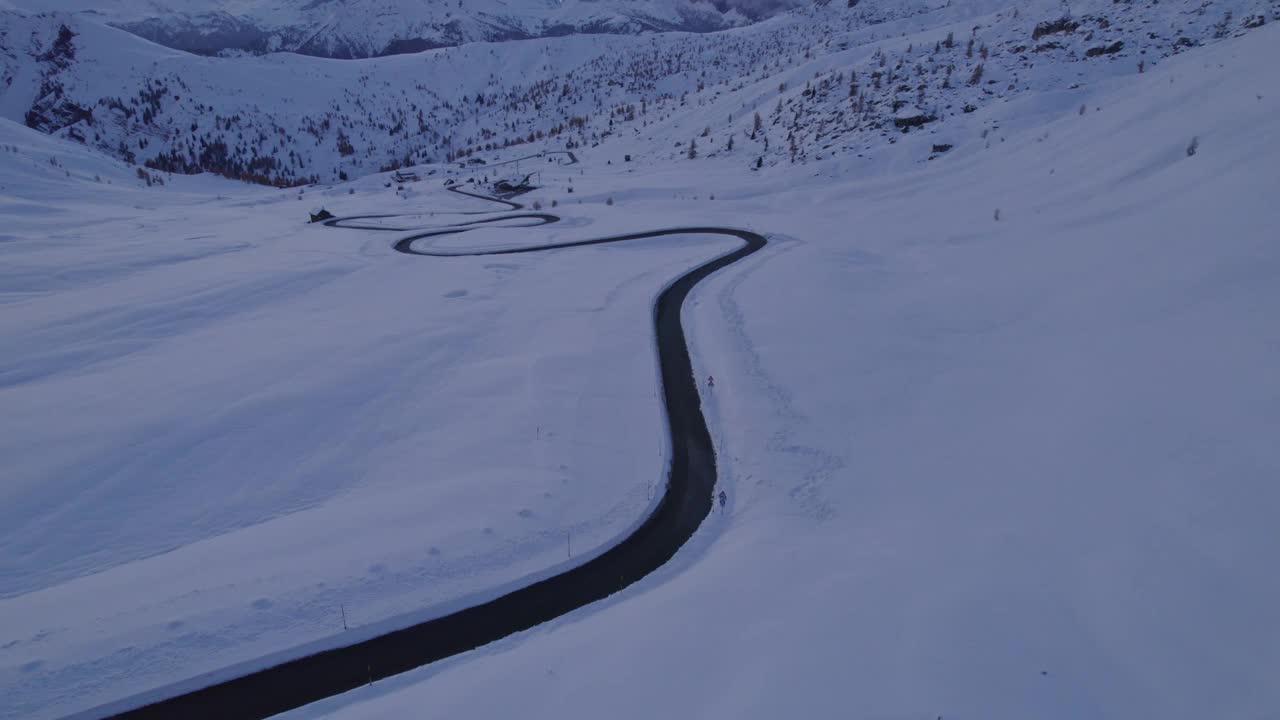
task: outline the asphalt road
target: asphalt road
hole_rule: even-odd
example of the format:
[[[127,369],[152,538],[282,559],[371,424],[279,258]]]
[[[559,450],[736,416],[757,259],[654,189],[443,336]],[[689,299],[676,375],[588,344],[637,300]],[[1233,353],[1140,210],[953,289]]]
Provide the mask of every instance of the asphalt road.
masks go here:
[[[767,242],[759,233],[720,227],[682,227],[514,249],[448,253],[414,249],[415,240],[464,232],[495,222],[525,217],[553,224],[560,218],[544,213],[517,213],[421,232],[399,240],[393,247],[404,254],[439,257],[466,255],[514,255],[675,235],[717,235],[741,239],[740,248],[697,266],[680,277],[656,299],[653,317],[665,409],[669,419],[671,458],[666,492],[654,511],[635,532],[609,550],[579,566],[477,606],[354,644],[310,655],[109,717],[133,720],[153,719],[216,720],[260,719],[296,708],[487,644],[554,619],[620,591],[662,566],[687,542],[712,509],[717,473],[715,452],[703,412],[680,313],[689,292],[706,277],[762,249]],[[327,221],[329,226],[362,227],[353,221],[385,216],[362,216]],[[513,210],[524,209],[518,203],[500,201]],[[364,226],[368,229],[395,231],[385,226]],[[492,200],[486,196],[455,190],[466,195]]]

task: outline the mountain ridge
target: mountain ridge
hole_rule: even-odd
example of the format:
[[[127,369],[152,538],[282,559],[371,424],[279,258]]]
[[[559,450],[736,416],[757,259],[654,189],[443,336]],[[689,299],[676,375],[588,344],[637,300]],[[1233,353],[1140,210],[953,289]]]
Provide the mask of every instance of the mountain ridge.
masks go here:
[[[732,153],[754,168],[840,156],[864,169],[987,149],[1004,130],[1044,113],[1084,112],[1094,88],[1122,75],[1142,73],[1167,57],[1272,22],[1280,8],[1259,11],[1254,0],[1238,0],[1206,10],[1187,0],[1148,6],[1091,0],[1066,17],[1055,2],[1007,5],[997,0],[960,7],[943,2],[863,0],[854,9],[840,3],[801,7],[764,21],[714,34],[663,33],[641,36],[586,35],[462,46],[363,61],[334,61],[283,53],[254,57],[202,57],[158,46],[82,13],[35,15],[0,11],[0,52],[0,116],[98,148],[123,161],[164,173],[211,173],[279,187],[334,182],[415,165],[492,161],[510,152],[601,149],[615,159],[686,160]]]
[[[413,3],[402,0],[238,0],[205,3],[168,0],[141,5],[127,2],[102,3],[19,0],[13,7],[35,13],[55,11],[82,13],[166,47],[204,55],[287,52],[334,59],[360,59],[416,52],[477,42],[519,40],[579,34],[608,34],[627,35],[669,31],[708,32],[741,26],[766,15],[753,3],[752,18],[729,5],[716,5],[704,0],[524,0],[515,3],[496,0],[454,4],[450,2]]]

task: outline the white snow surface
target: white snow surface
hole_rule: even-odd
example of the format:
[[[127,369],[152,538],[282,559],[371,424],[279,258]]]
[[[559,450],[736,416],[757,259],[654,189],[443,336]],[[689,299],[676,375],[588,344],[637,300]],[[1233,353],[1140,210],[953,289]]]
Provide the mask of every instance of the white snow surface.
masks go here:
[[[1276,578],[1280,405],[1280,247],[1276,243],[1280,36],[1273,25],[1077,90],[1033,90],[864,156],[853,151],[745,172],[748,155],[722,150],[691,161],[640,132],[582,154],[581,166],[548,165],[528,203],[557,201],[566,222],[540,229],[495,228],[448,238],[447,247],[492,247],[691,224],[740,225],[771,234],[771,247],[696,289],[685,316],[698,375],[717,378],[706,398],[728,502],[669,566],[620,595],[501,643],[292,713],[293,718],[511,717],[1262,718],[1280,708],[1280,579]],[[203,676],[244,669],[467,605],[602,551],[645,516],[666,461],[649,317],[654,296],[684,270],[731,247],[727,240],[677,238],[500,258],[411,258],[390,250],[398,234],[303,225],[313,205],[339,213],[415,212],[414,226],[444,225],[489,206],[440,191],[438,175],[395,194],[379,175],[332,187],[277,192],[197,175],[146,188],[130,166],[0,119],[0,647],[0,718],[56,718]],[[680,137],[721,119],[725,105],[697,103],[648,132]],[[928,145],[959,138],[958,148],[927,162]]]
[[[925,171],[856,180],[832,162],[786,180],[744,180],[725,171],[666,176],[671,184],[721,188],[703,216],[778,232],[765,255],[714,278],[688,312],[700,372],[715,372],[716,387],[709,397],[730,503],[668,567],[612,600],[481,650],[283,716],[293,719],[378,720],[407,717],[992,718],[1264,718],[1280,708],[1280,580],[1277,576],[1280,446],[1280,347],[1276,184],[1278,96],[1268,86],[1280,51],[1280,34],[1273,29],[1179,59],[1094,97],[1083,117],[1073,111],[963,160],[941,160]],[[671,201],[638,192],[656,178],[635,175],[636,196],[616,205],[641,217],[667,213]],[[1195,157],[1185,153],[1193,135],[1202,143]]]
[[[0,377],[5,407],[0,602],[22,625],[6,628],[3,641],[4,717],[51,717],[171,682],[340,635],[343,615],[353,629],[439,615],[589,556],[627,534],[649,511],[666,461],[649,326],[652,299],[665,283],[716,247],[716,243],[666,244],[511,258],[432,260],[393,253],[385,235],[302,225],[308,204],[289,195],[216,183],[226,197],[168,187],[154,198],[132,191],[132,205],[76,203],[87,181],[66,177],[68,206],[20,195],[7,202]],[[406,204],[387,191],[335,198],[333,209],[378,210],[375,193],[397,210]],[[46,139],[6,123],[20,142],[18,158],[41,157]],[[437,191],[417,201],[432,207],[487,208]],[[571,222],[548,236],[575,232]]]

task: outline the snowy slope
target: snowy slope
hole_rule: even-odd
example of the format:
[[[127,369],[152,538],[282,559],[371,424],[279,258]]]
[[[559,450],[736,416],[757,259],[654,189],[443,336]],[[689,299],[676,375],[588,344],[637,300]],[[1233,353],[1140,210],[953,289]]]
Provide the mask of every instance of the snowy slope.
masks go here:
[[[673,33],[640,37],[575,37],[463,47],[353,63],[281,55],[262,58],[202,58],[161,48],[81,16],[0,14],[0,110],[8,118],[103,149],[125,160],[172,172],[214,172],[236,178],[283,185],[329,182],[411,164],[510,157],[506,150],[604,148],[619,162],[631,145],[647,156],[683,157],[695,136],[704,156],[727,150],[731,136],[744,167],[757,158],[769,164],[814,161],[835,154],[869,156],[926,132],[955,132],[938,143],[969,149],[996,127],[973,127],[973,110],[1004,107],[1011,122],[1033,122],[1020,98],[1052,92],[1065,104],[1110,77],[1137,74],[1191,47],[1220,41],[1280,15],[1280,4],[1233,0],[1207,5],[1191,0],[1144,5],[1087,0],[1066,16],[1057,2],[1007,3],[997,0],[968,4],[867,0],[850,9],[840,4],[796,10],[749,27],[705,35]]]
[[[176,0],[117,0],[110,2],[71,0],[18,0],[14,5],[33,12],[86,11],[141,36],[167,46],[207,54],[230,50],[258,53],[284,51],[334,58],[369,57],[477,42],[584,33],[636,34],[641,32],[673,30],[704,31],[722,29],[746,22],[745,16],[735,11],[723,13],[709,3],[683,0],[470,0],[465,3],[413,0],[231,0],[208,1]]]
[[[716,185],[716,201],[698,203],[700,217],[777,230],[777,249],[750,268],[715,280],[689,314],[703,371],[715,373],[720,456],[728,461],[730,509],[710,522],[674,566],[611,601],[480,651],[282,717],[381,720],[406,717],[993,718],[1265,718],[1280,705],[1280,581],[1272,570],[1280,545],[1276,535],[1280,358],[1276,177],[1280,99],[1271,80],[1280,59],[1280,30],[1274,28],[1182,57],[1106,89],[1084,117],[1070,110],[969,158],[940,160],[922,171],[870,180],[795,172],[773,180],[744,181],[715,160],[703,160],[698,175],[618,176],[618,209],[643,219],[690,206],[642,189],[669,181],[692,195]]]
[[[557,207],[565,222],[540,230],[495,229],[450,240],[488,245],[585,237],[679,223],[740,225],[774,234],[770,250],[700,291],[687,317],[700,374],[717,378],[709,399],[730,504],[667,569],[621,597],[496,647],[301,713],[346,717],[469,716],[1261,717],[1275,706],[1280,590],[1268,568],[1275,555],[1277,349],[1275,307],[1276,27],[1249,28],[1252,4],[1075,7],[1082,26],[1038,37],[1061,47],[1016,50],[1062,12],[1058,3],[881,6],[814,8],[718,35],[539,39],[348,63],[299,57],[205,59],[159,47],[88,19],[4,14],[0,76],[0,368],[0,718],[57,718],[203,675],[241,670],[446,611],[549,572],[609,545],[647,512],[664,462],[648,327],[650,301],[664,283],[723,247],[687,238],[508,260],[437,263],[390,252],[394,235],[303,226],[306,211],[417,213],[414,226],[443,225],[487,206],[440,191],[439,177],[506,173],[433,164],[434,177],[396,193],[374,171],[393,161],[512,157],[572,143],[581,165],[538,162],[544,187],[527,200]],[[176,150],[197,158],[218,141],[290,167],[285,179],[348,172],[352,182],[286,191],[132,166]],[[908,104],[936,118],[902,132]]]
[[[79,194],[6,205],[0,389],[7,412],[0,443],[7,470],[0,500],[0,606],[22,625],[5,625],[0,647],[0,718],[57,717],[188,677],[344,639],[344,622],[356,633],[446,612],[598,552],[635,526],[655,501],[664,455],[649,326],[650,303],[665,282],[717,249],[713,242],[502,261],[410,262],[368,232],[328,230],[299,223],[312,202],[369,210],[405,204],[373,182],[353,195],[306,199],[205,178],[205,192],[147,189],[99,201],[84,178]],[[417,202],[434,210],[484,210],[435,192]],[[37,168],[5,162],[3,186],[20,185]],[[43,152],[14,128],[22,156]]]

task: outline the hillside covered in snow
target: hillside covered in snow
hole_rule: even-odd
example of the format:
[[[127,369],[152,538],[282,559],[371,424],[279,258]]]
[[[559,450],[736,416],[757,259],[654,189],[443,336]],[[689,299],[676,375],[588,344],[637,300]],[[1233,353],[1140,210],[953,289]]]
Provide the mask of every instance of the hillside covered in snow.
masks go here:
[[[680,277],[737,245],[690,228],[743,228],[767,237],[765,248],[693,286],[679,313],[716,463],[714,509],[661,569],[602,600],[500,641],[287,713],[288,720],[401,720],[406,717],[771,719],[775,717],[1258,720],[1280,709],[1279,475],[1280,327],[1278,4],[1269,0],[862,2],[808,5],[721,32],[585,35],[488,42],[355,61],[277,54],[211,57],[164,47],[113,26],[132,5],[100,6],[102,13],[34,12],[0,0],[0,502],[0,720],[92,719],[469,608],[597,558],[635,531],[663,500],[673,455],[655,350],[655,298]],[[478,198],[514,174],[532,179],[521,210]],[[681,233],[588,246],[596,239],[675,227]],[[362,220],[334,228],[307,221],[318,210]]]
[[[486,43],[362,62],[328,62],[287,54],[255,58],[205,58],[162,48],[79,15],[0,13],[0,115],[99,148],[123,160],[165,172],[208,172],[277,186],[329,182],[408,165],[503,157],[503,151],[625,146],[638,140],[647,156],[735,154],[743,167],[843,156],[893,156],[895,163],[924,160],[938,148],[971,148],[1039,110],[1027,108],[1026,98],[1054,98],[1055,110],[1086,103],[1092,88],[1110,78],[1143,73],[1171,56],[1260,27],[1279,12],[1280,5],[1252,0],[1179,0],[1148,5],[1087,0],[1065,15],[1059,3],[939,3],[866,0],[852,9],[839,4],[799,9],[746,28],[703,35],[674,33],[634,37],[579,36],[513,43]],[[921,151],[887,153],[889,147],[922,134],[937,140]]]
[[[765,4],[749,4],[739,9],[698,0],[433,0],[153,0],[142,2],[138,0],[15,0],[14,5],[33,12],[81,11],[165,46],[202,54],[291,52],[329,58],[361,58],[405,53],[482,41],[498,41],[579,34],[634,34],[659,31],[708,32],[747,23]]]

